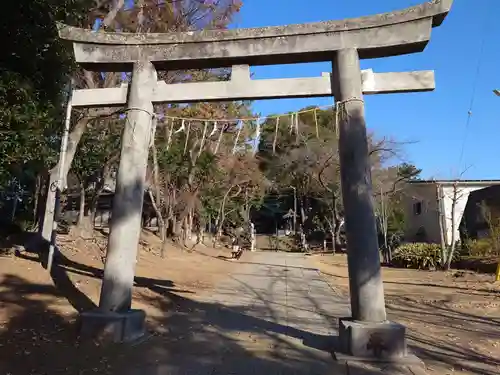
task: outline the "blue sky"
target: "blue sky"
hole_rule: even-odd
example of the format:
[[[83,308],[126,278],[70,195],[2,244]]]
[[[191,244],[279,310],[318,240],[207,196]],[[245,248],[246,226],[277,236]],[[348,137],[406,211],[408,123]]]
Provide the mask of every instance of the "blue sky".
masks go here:
[[[500,98],[491,93],[494,88],[500,88],[500,28],[494,18],[500,13],[500,0],[455,0],[452,10],[441,27],[433,29],[431,41],[424,52],[410,55],[362,61],[362,69],[372,68],[376,72],[423,70],[436,70],[436,91],[427,93],[393,94],[365,97],[368,128],[377,134],[415,143],[405,145],[404,161],[412,162],[422,169],[424,178],[454,178],[468,167],[462,178],[479,179],[500,179]],[[317,0],[305,2],[301,0],[246,0],[241,11],[235,21],[233,27],[256,27],[311,22],[360,16],[400,9],[423,2],[416,0]],[[253,67],[255,79],[319,76],[322,72],[332,71],[329,63]],[[263,114],[280,113],[297,110],[308,105],[328,105],[333,102],[331,98],[312,98],[256,101],[253,109]],[[473,96],[474,98],[470,123],[466,127],[469,108]],[[465,144],[462,161],[460,157],[463,144]],[[482,40],[484,40],[482,55],[480,53]],[[477,76],[478,62],[480,69]],[[476,87],[473,95],[474,81]]]

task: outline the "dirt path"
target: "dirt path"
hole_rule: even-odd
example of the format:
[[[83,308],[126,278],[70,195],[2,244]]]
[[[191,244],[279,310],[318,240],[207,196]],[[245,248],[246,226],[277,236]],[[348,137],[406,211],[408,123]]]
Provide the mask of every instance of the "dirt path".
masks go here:
[[[317,269],[310,267],[309,260],[302,254],[266,253],[245,253],[228,277],[219,281],[210,295],[205,293],[194,300],[186,298],[178,301],[179,309],[167,317],[168,330],[145,343],[140,359],[135,360],[135,365],[123,370],[125,375],[237,374],[242,375],[267,374],[320,375],[373,375],[377,374],[400,375],[415,374],[406,366],[381,366],[369,368],[365,364],[355,363],[342,364],[332,359],[331,350],[334,345],[338,317],[347,315],[348,305],[345,296],[325,281]]]
[[[192,332],[192,338],[183,343],[178,355],[172,353],[168,344],[157,345],[157,350],[164,350],[159,363],[149,359],[146,372],[143,363],[126,375],[152,374],[236,374],[241,375],[258,374],[344,374],[344,367],[335,364],[328,351],[331,346],[330,340],[335,331],[335,320],[330,317],[343,307],[340,301],[335,298],[335,292],[321,277],[316,270],[305,266],[305,257],[275,253],[245,253],[238,263],[238,268],[228,278],[221,281],[210,295],[204,295],[197,302],[188,304],[189,315],[175,316],[178,333]]]
[[[447,273],[385,268],[383,272],[386,300],[388,308],[389,319],[405,324],[409,328],[410,347],[412,351],[425,361],[430,374],[491,375],[500,374],[500,287],[492,283],[493,276],[458,271]],[[346,255],[329,256],[313,256],[317,266],[329,282],[335,285],[347,295],[348,290]]]
[[[226,261],[227,251],[204,248],[190,253],[171,248],[166,259],[160,258],[155,249],[159,248],[154,236],[143,235],[134,293],[134,307],[146,310],[151,334],[148,339],[134,345],[102,345],[98,342],[82,342],[75,339],[77,312],[93,308],[98,300],[102,273],[99,243],[90,244],[70,238],[60,239],[63,256],[58,259],[57,271],[51,279],[32,253],[0,260],[0,373],[14,375],[100,374],[125,375],[160,375],[295,374],[299,375],[347,374],[347,366],[336,363],[329,354],[336,328],[337,316],[346,315],[347,301],[340,288],[330,286],[304,256],[279,253],[247,253],[237,262]],[[406,374],[410,372],[370,371],[351,365],[349,374]]]
[[[76,319],[79,311],[93,309],[99,298],[103,266],[101,258],[102,243],[63,236],[59,241],[63,256],[58,261],[59,266],[52,279],[41,266],[37,254],[22,253],[17,256],[0,258],[0,374],[22,375],[69,374],[116,374],[141,357],[143,351],[149,349],[147,344],[132,348],[110,347],[103,348],[96,342],[78,342],[77,338]],[[211,291],[215,283],[230,274],[235,264],[216,258],[227,255],[225,251],[206,248],[190,253],[171,247],[163,260],[156,250],[160,248],[157,237],[144,232],[141,242],[141,249],[137,267],[137,276],[134,291],[134,307],[146,310],[148,318],[148,325],[155,334],[154,338],[168,337],[171,346],[182,340],[183,334],[173,334],[171,317],[184,309],[183,301],[195,301],[198,296]]]

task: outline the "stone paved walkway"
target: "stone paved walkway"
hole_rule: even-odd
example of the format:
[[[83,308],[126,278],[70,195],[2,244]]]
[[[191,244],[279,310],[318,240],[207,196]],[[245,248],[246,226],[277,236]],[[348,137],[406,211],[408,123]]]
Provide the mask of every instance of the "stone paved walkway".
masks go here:
[[[247,317],[243,319],[238,315],[231,316],[231,325],[240,326],[240,330],[232,332],[231,336],[247,349],[259,352],[261,356],[281,360],[272,366],[297,374],[333,374],[342,372],[334,371],[338,366],[333,360],[330,353],[336,331],[337,319],[339,315],[348,315],[348,306],[345,299],[323,279],[315,268],[311,268],[305,256],[301,255],[268,252],[248,254],[239,261],[241,269],[217,289],[211,300],[231,311],[237,311]],[[230,359],[226,366],[233,366]],[[248,361],[248,366],[252,368],[252,361]],[[263,369],[259,373],[267,371]]]
[[[339,315],[349,315],[348,306],[345,299],[323,279],[315,268],[311,268],[306,259],[303,255],[272,253],[254,253],[241,261],[243,267],[240,272],[232,275],[231,279],[219,286],[212,300],[225,306],[230,309],[236,309],[243,312],[247,315],[271,323],[275,323],[281,327],[278,333],[292,339],[292,343],[302,345],[303,340],[312,341],[315,346],[323,346],[329,344],[323,339],[330,337],[335,333],[336,321]]]
[[[349,316],[348,300],[324,280],[316,269],[311,267],[306,257],[300,254],[263,253],[246,253],[238,262],[238,271],[216,288],[215,294],[193,300],[183,299],[178,302],[180,309],[167,319],[169,334],[163,337],[163,341],[156,340],[154,344],[156,360],[148,365],[127,373],[135,375],[200,375],[204,374],[231,375],[276,375],[280,374],[295,375],[332,375],[408,374],[412,372],[395,372],[388,369],[368,370],[363,366],[351,366],[341,365],[332,358],[330,351],[334,343],[338,316]]]

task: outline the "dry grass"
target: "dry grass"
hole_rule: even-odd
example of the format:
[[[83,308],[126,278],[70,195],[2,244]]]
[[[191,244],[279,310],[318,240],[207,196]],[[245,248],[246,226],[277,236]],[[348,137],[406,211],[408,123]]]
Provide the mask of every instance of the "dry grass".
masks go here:
[[[61,236],[59,242],[63,256],[58,262],[57,271],[51,277],[39,263],[36,254],[23,254],[0,258],[0,373],[13,375],[78,374],[114,374],[151,353],[151,346],[146,344],[137,348],[101,347],[98,342],[80,342],[76,339],[76,320],[78,311],[95,308],[99,298],[103,265],[101,257],[105,237],[97,234],[91,241],[71,236]],[[185,308],[182,302],[196,303],[197,297],[209,292],[217,280],[226,276],[234,264],[216,258],[226,251],[201,247],[198,251],[188,253],[172,246],[167,249],[167,257],[163,260],[158,254],[160,247],[159,240],[154,235],[144,232],[141,241],[141,249],[138,259],[136,285],[134,289],[134,307],[146,310],[149,328],[155,333],[155,337],[169,337],[169,343],[175,343],[182,335],[170,334],[168,322],[172,314]],[[181,324],[188,325],[188,321],[182,320]]]
[[[150,366],[158,361],[176,364],[181,368],[198,360],[218,362],[225,351],[231,351],[233,356],[254,356],[263,361],[260,355],[243,347],[225,331],[206,323],[219,315],[221,306],[207,302],[215,284],[235,271],[239,264],[218,259],[229,256],[229,250],[200,247],[197,251],[187,252],[171,246],[167,250],[167,257],[163,260],[159,255],[160,243],[156,236],[145,232],[142,236],[134,292],[134,307],[146,310],[149,326],[154,335],[150,340],[135,347],[112,346],[103,348],[98,342],[81,342],[76,340],[75,321],[78,311],[94,308],[99,298],[103,265],[101,259],[106,237],[98,235],[91,241],[72,236],[61,236],[60,243],[63,256],[59,261],[58,272],[50,276],[40,265],[34,253],[0,258],[0,374],[23,375],[66,374],[125,374],[131,366]],[[448,273],[393,269],[383,269],[389,318],[404,324],[409,328],[410,348],[426,362],[431,374],[491,375],[500,373],[500,288],[491,282],[492,276],[460,271]],[[328,281],[347,295],[348,283],[345,255],[311,257]],[[195,353],[197,357],[185,359],[185,353]]]
[[[434,272],[402,269],[384,268],[383,273],[385,292],[389,318],[408,326],[411,349],[427,363],[429,373],[442,375],[451,374],[470,375],[474,374],[491,375],[500,373],[500,286],[493,283],[493,275],[478,274],[466,271]],[[316,264],[328,281],[348,294],[347,263],[345,255],[312,257]]]

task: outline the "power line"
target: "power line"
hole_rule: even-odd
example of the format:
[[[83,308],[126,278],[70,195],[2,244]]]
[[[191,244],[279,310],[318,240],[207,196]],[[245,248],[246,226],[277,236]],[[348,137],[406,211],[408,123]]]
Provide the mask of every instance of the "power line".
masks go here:
[[[489,24],[488,19],[488,15],[490,14],[490,10],[492,3],[494,2],[490,1],[487,6],[485,12],[480,46],[474,78],[469,106],[468,110],[463,139],[462,142],[459,160],[459,169],[462,163],[467,139],[468,131],[470,124],[472,116],[472,111],[475,100],[476,94],[477,84],[479,79],[479,75],[483,61],[484,49],[485,42],[488,28]]]

